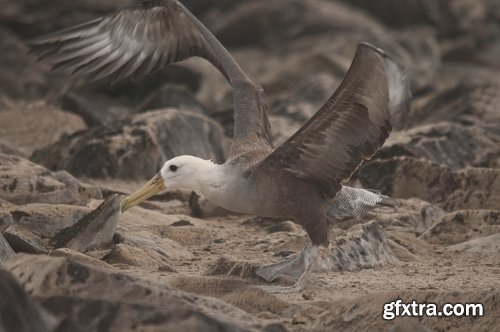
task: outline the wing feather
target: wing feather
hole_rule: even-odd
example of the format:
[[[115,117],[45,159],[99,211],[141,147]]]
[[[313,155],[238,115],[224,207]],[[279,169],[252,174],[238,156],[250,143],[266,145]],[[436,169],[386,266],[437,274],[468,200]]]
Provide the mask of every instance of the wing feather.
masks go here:
[[[128,78],[132,78],[151,73],[171,63],[178,62],[193,56],[203,57],[219,69],[233,87],[235,112],[234,140],[230,155],[230,159],[252,149],[272,150],[270,127],[262,94],[259,88],[252,83],[223,46],[182,4],[174,0],[153,0],[144,2],[136,6],[120,9],[109,15],[33,40],[31,44],[39,59],[46,62],[52,66],[86,78],[90,81],[107,78],[114,82]]]
[[[391,131],[391,114],[401,114],[408,105],[410,98],[408,79],[401,68],[380,50],[366,43],[360,43],[357,48],[353,61],[342,83],[330,98],[311,119],[290,138],[259,164],[253,170],[264,170],[268,167],[275,167],[314,184],[326,196],[333,197],[341,187],[341,182],[351,176],[364,160],[370,158],[382,145]]]

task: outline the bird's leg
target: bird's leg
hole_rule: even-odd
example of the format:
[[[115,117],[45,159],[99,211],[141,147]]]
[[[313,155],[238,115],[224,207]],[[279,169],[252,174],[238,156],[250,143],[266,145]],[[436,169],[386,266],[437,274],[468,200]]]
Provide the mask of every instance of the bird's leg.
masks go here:
[[[301,291],[304,287],[307,280],[311,272],[316,265],[319,257],[320,249],[318,246],[308,243],[308,244],[301,254],[299,255],[303,260],[303,268],[299,271],[302,271],[301,275],[297,279],[296,283],[290,286],[270,286],[272,285],[260,286],[259,288],[270,293],[293,293]],[[285,264],[286,265],[281,266],[281,270],[285,270],[289,266]],[[278,275],[281,275],[283,271],[279,271]],[[291,266],[295,267],[291,261]]]
[[[294,258],[276,263],[264,266],[257,269],[256,274],[264,279],[268,282],[271,282],[275,280],[280,277],[284,277],[297,281],[302,275],[306,267],[305,264],[305,255],[306,251],[310,250],[312,244],[310,239],[309,239],[304,249],[297,255]]]

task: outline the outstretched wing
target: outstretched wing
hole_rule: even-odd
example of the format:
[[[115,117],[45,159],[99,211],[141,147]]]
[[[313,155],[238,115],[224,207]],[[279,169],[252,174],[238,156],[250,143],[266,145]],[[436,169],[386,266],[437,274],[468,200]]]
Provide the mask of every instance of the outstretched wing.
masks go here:
[[[195,56],[203,57],[219,69],[232,86],[234,94],[235,116],[234,142],[231,155],[247,149],[244,145],[246,141],[266,149],[271,149],[270,128],[265,107],[260,89],[252,83],[227,51],[220,43],[182,4],[174,0],[155,0],[144,2],[134,7],[124,8],[104,17],[32,40],[33,50],[41,60],[57,68],[85,78],[90,81],[107,78],[114,82],[129,77],[135,77],[153,72],[169,64]]]
[[[325,196],[332,197],[341,187],[341,182],[351,176],[364,160],[370,158],[382,145],[391,131],[390,114],[396,113],[403,108],[407,108],[411,97],[408,80],[401,68],[382,51],[366,43],[360,43],[357,48],[353,61],[342,83],[332,96],[311,119],[290,138],[258,165],[254,169],[275,167],[314,184]]]

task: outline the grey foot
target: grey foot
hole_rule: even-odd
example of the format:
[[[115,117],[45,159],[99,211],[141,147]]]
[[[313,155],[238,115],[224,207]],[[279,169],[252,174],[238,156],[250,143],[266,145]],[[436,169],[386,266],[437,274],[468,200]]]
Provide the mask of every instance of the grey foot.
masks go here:
[[[256,271],[257,274],[268,281],[271,281],[275,279],[279,276],[284,276],[294,278],[297,282],[290,286],[276,286],[272,285],[260,286],[259,288],[270,293],[282,293],[282,294],[299,292],[303,289],[310,274],[317,262],[318,258],[318,247],[308,244],[305,249],[295,258],[289,261],[279,263],[263,267]]]
[[[296,282],[304,272],[305,268],[304,259],[304,252],[300,252],[296,257],[289,260],[284,261],[264,266],[256,270],[256,274],[264,279],[268,282],[271,282],[275,280],[280,277],[288,278]]]
[[[309,274],[309,272],[305,273],[303,273],[303,275],[298,279],[296,283],[290,286],[267,285],[259,286],[257,287],[269,293],[278,294],[287,294],[294,293],[302,291],[304,287]]]

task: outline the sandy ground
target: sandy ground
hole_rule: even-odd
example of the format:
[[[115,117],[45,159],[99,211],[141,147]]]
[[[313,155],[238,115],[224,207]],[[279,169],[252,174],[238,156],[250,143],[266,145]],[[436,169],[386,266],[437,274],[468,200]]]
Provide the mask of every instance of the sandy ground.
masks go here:
[[[466,294],[497,293],[500,286],[500,255],[497,251],[486,254],[481,252],[461,252],[438,245],[423,245],[417,239],[416,260],[408,261],[395,261],[356,271],[324,272],[314,272],[303,291],[292,294],[263,295],[258,291],[247,297],[245,301],[231,299],[228,294],[241,294],[247,286],[267,284],[252,272],[256,267],[282,260],[276,253],[300,251],[303,245],[305,233],[298,227],[292,226],[293,230],[268,234],[269,222],[260,224],[254,222],[249,225],[250,216],[233,216],[202,219],[192,218],[185,215],[165,215],[160,211],[153,211],[137,207],[129,214],[121,215],[119,226],[126,234],[140,234],[144,238],[153,240],[159,237],[163,239],[177,238],[183,245],[165,253],[168,258],[162,261],[136,262],[137,266],[131,266],[126,253],[118,259],[112,254],[104,259],[123,272],[159,283],[172,285],[186,291],[228,300],[234,303],[260,318],[281,321],[290,331],[327,330],[341,327],[335,323],[325,323],[325,317],[336,312],[332,308],[340,303],[354,303],[368,305],[371,311],[380,313],[374,328],[386,328],[397,322],[386,322],[382,321],[383,304],[372,299],[386,297],[388,302],[406,294],[417,299],[427,293],[425,302],[442,302],[445,295],[450,293],[465,294],[457,297],[457,302],[476,301],[478,296]],[[448,325],[439,323],[439,319],[434,318],[429,327],[439,329]],[[172,223],[188,220],[190,225],[171,227]],[[232,271],[224,270],[225,263],[237,267]],[[383,207],[383,215],[390,215],[393,211]],[[356,330],[359,325],[351,324],[347,329]],[[222,267],[218,273],[214,273],[214,266]],[[121,258],[130,264],[117,263]],[[135,259],[141,260],[139,253],[135,252]],[[183,204],[178,204],[177,209],[181,210]],[[287,284],[286,279],[277,282]]]
[[[148,77],[111,86],[105,82],[88,84],[51,71],[29,52],[28,39],[98,17],[135,1],[112,0],[67,2],[58,0],[4,1],[0,15],[0,232],[0,285],[20,285],[0,288],[0,296],[12,296],[12,302],[24,300],[10,291],[16,288],[38,308],[42,307],[61,322],[60,331],[89,330],[190,330],[343,331],[500,331],[500,92],[500,6],[492,0],[433,1],[429,0],[345,0],[182,1],[225,45],[251,79],[263,88],[276,147],[305,123],[334,92],[344,77],[359,42],[367,41],[381,48],[404,67],[411,80],[413,100],[409,111],[392,120],[393,132],[382,148],[354,174],[351,185],[379,190],[402,203],[397,209],[380,208],[357,220],[337,223],[332,231],[330,263],[311,275],[303,291],[291,294],[269,294],[256,287],[267,283],[254,273],[259,267],[293,257],[304,248],[307,233],[289,221],[274,221],[202,208],[206,218],[192,218],[188,192],[162,194],[110,220],[117,221],[117,227],[96,227],[96,238],[104,239],[101,248],[79,252],[55,248],[49,241],[60,229],[69,228],[109,196],[134,192],[170,158],[184,153],[223,163],[233,135],[232,91],[222,75],[206,61],[191,58]],[[382,319],[384,304],[399,298],[406,302],[433,303],[484,303],[484,317],[423,317],[386,321]],[[3,307],[0,300],[0,331],[3,327],[2,313],[18,310],[21,325],[30,319],[23,305]],[[291,281],[280,279],[272,284],[287,285]]]

